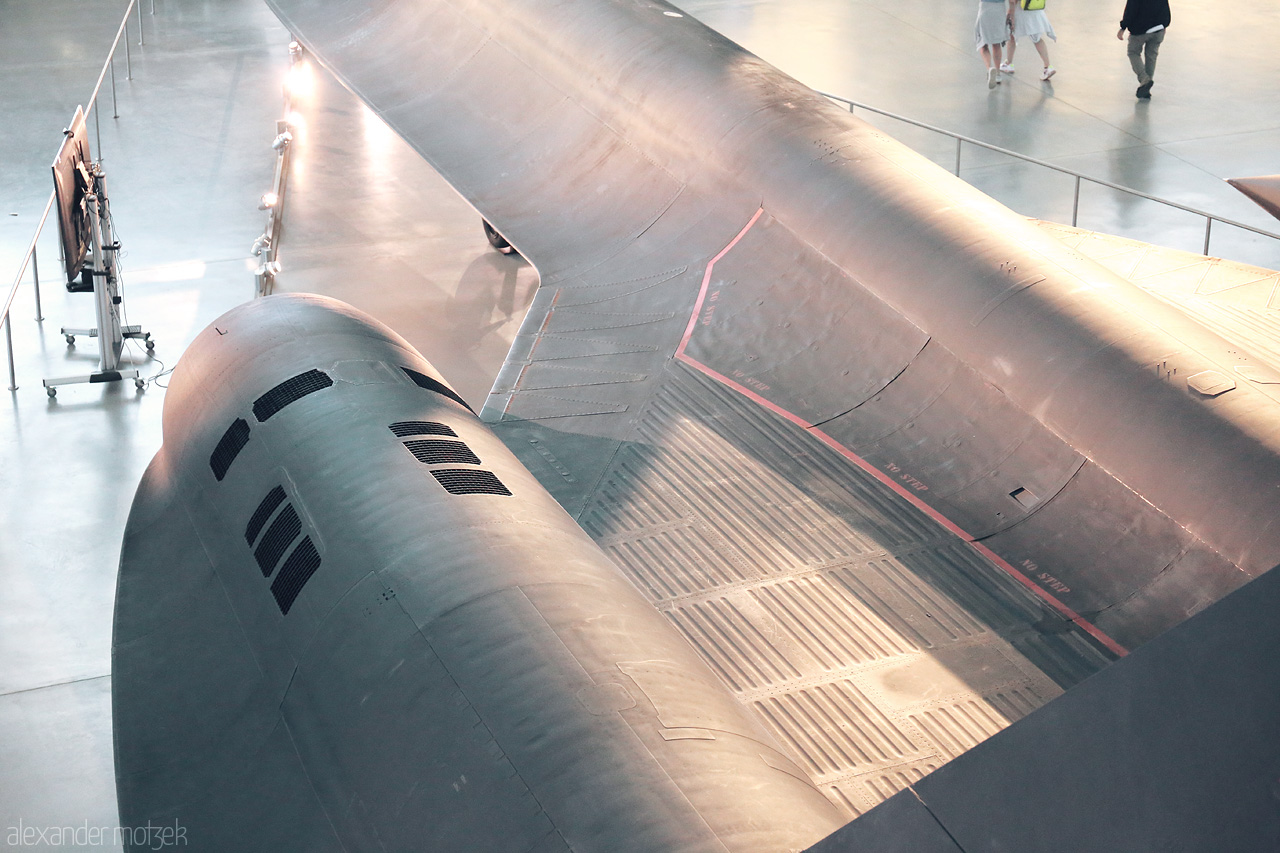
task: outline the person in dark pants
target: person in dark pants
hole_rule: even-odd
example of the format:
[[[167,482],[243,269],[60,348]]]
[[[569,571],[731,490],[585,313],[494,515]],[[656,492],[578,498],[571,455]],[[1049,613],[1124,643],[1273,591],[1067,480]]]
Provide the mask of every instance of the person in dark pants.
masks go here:
[[[1159,50],[1171,18],[1168,0],[1127,0],[1117,35],[1118,39],[1123,40],[1125,32],[1129,31],[1128,55],[1132,68],[1138,79],[1139,86],[1135,94],[1139,99],[1149,99]]]

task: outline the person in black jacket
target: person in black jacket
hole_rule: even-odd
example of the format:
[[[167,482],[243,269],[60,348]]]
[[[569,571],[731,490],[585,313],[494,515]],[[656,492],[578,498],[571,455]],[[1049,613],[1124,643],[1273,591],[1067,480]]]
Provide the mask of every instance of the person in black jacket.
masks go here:
[[[1118,39],[1123,40],[1125,31],[1129,32],[1128,55],[1133,71],[1138,76],[1139,86],[1135,94],[1139,99],[1149,99],[1159,50],[1171,18],[1168,0],[1127,0],[1117,35]],[[1145,49],[1145,58],[1141,57]]]

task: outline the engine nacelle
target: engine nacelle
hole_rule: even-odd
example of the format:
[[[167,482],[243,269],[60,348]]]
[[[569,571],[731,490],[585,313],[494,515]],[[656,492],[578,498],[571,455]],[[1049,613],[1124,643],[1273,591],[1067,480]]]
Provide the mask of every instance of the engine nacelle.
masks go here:
[[[805,848],[842,824],[837,811],[746,714],[683,638],[641,595],[425,360],[397,334],[343,304],[318,296],[280,295],[254,301],[224,315],[198,337],[175,371],[164,413],[164,445],[144,476],[125,531],[112,656],[116,759],[122,825],[178,821],[193,847],[206,849],[781,850]]]

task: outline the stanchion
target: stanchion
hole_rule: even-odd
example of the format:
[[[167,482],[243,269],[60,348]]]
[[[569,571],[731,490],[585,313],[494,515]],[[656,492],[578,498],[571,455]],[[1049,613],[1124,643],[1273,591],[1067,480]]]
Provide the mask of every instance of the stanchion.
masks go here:
[[[17,391],[12,339],[11,330],[10,317],[7,313],[4,321],[5,325],[10,381],[8,390],[13,391]]]
[[[41,302],[40,286],[38,268],[38,254],[33,245],[32,256],[32,261],[34,281],[35,293],[36,313],[35,320],[39,322],[43,321]]]

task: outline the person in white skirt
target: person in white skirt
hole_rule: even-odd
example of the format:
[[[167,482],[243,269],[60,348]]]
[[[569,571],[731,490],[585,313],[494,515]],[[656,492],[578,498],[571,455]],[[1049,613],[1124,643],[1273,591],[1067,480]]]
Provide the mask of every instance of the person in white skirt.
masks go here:
[[[999,67],[1002,72],[1013,74],[1015,69],[1013,65],[1017,38],[1030,38],[1044,64],[1040,77],[1041,81],[1047,81],[1055,75],[1056,69],[1052,66],[1044,40],[1045,36],[1056,41],[1056,35],[1044,9],[1032,10],[1022,8],[1022,0],[1009,0],[1009,17],[1013,24],[1011,34],[1008,40],[1007,58]]]
[[[975,36],[976,48],[981,54],[987,70],[988,89],[993,89],[1000,83],[999,72],[1002,62],[1002,47],[1008,37],[1009,29],[1009,17],[1006,13],[1005,0],[979,0],[977,20],[975,26]]]

